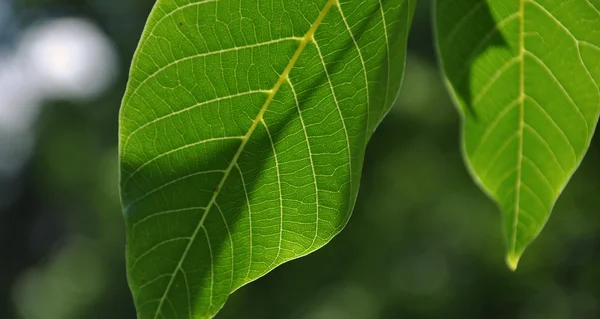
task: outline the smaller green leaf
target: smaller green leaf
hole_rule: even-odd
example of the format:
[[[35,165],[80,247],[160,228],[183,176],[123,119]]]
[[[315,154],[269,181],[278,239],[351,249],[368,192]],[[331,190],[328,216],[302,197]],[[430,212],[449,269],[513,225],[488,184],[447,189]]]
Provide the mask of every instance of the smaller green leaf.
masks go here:
[[[514,271],[523,252],[543,228],[558,197],[585,155],[595,129],[600,111],[600,0],[438,0],[435,16],[438,50],[449,88],[453,93],[463,119],[463,147],[465,158],[475,180],[498,204],[503,212],[507,246],[507,264]]]

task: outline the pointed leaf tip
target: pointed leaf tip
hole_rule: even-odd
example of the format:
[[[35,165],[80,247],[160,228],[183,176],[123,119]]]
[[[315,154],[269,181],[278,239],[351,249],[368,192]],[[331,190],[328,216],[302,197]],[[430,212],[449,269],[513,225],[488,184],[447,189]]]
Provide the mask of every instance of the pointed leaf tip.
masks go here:
[[[521,257],[521,254],[518,254],[514,252],[511,252],[507,254],[506,261],[508,268],[514,272],[517,269],[519,261]]]
[[[598,30],[600,12],[589,7],[590,1],[568,1],[436,0],[435,12],[437,49],[446,80],[462,118],[462,148],[467,164],[478,185],[497,202],[503,214],[505,238],[510,248],[506,261],[510,269],[516,269],[519,257],[545,226],[557,199],[586,153],[598,121],[600,98],[599,89],[600,69],[592,66],[598,65],[600,60],[600,37],[595,36],[591,43],[584,44],[583,37],[591,40],[591,30]]]

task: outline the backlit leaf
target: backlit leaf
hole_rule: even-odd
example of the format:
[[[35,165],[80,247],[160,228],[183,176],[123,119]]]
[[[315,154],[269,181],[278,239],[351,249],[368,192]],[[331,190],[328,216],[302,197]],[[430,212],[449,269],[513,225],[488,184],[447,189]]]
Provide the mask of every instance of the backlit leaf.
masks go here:
[[[435,15],[438,48],[446,78],[463,118],[463,150],[474,179],[496,200],[504,214],[504,226],[507,244],[507,263],[514,270],[525,249],[543,228],[558,197],[585,155],[596,126],[600,108],[600,0],[438,0]]]
[[[350,216],[358,189],[365,147],[373,131],[394,102],[402,78],[408,30],[415,2],[408,0],[312,0],[159,0],[151,13],[134,59],[120,117],[121,192],[127,228],[127,257],[128,277],[140,319],[210,318],[216,314],[233,291],[287,261],[307,254],[324,245],[342,229]]]

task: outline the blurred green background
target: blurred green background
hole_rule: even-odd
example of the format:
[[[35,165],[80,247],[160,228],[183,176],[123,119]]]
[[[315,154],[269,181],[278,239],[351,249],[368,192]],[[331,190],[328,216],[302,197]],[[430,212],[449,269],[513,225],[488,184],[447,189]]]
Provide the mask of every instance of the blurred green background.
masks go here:
[[[504,247],[498,209],[473,183],[463,165],[459,148],[459,120],[441,80],[434,51],[430,18],[431,1],[421,0],[412,26],[405,82],[396,106],[381,125],[369,144],[361,188],[355,212],[346,229],[328,245],[310,256],[280,266],[263,278],[235,292],[217,318],[369,319],[374,318],[600,318],[600,197],[600,144],[597,140],[557,204],[545,230],[525,254],[516,273],[510,272],[504,264]],[[124,258],[124,230],[118,195],[117,131],[118,110],[126,83],[129,64],[153,0],[0,0],[0,319],[135,319],[135,312],[126,282]]]

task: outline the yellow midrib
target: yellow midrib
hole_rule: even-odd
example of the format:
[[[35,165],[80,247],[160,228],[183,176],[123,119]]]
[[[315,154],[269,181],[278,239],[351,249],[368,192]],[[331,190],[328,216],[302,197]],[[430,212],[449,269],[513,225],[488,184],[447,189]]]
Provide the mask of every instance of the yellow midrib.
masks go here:
[[[297,61],[309,42],[311,42],[316,31],[327,14],[332,7],[338,4],[338,0],[328,0],[316,19],[307,32],[299,41],[299,46],[290,60],[290,61],[278,79],[274,86],[269,92],[267,98],[246,134],[243,136],[242,141],[231,162],[225,171],[223,176],[211,198],[199,223],[193,234],[190,238],[188,244],[181,257],[179,262],[174,271],[156,310],[154,317],[156,319],[159,317],[160,311],[174,280],[176,272],[179,271],[188,252],[197,235],[202,228],[206,217],[211,208],[215,203],[220,191],[224,185],[230,173],[237,163],[237,161],[249,139],[258,125],[262,120],[265,113],[280,88],[289,78],[289,74],[295,65]]]
[[[522,169],[523,153],[523,149],[524,111],[525,96],[524,73],[524,69],[525,65],[524,61],[525,55],[525,12],[524,8],[525,4],[525,0],[520,0],[519,7],[519,20],[520,24],[519,33],[519,58],[520,62],[519,79],[519,83],[520,87],[519,92],[519,105],[518,140],[519,142],[517,156],[517,174],[515,194],[514,215],[512,239],[511,248],[508,253],[507,258],[507,263],[510,269],[516,270],[520,257],[520,253],[517,253],[516,248],[519,213]]]

